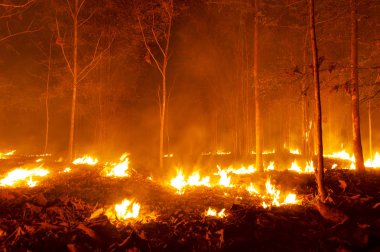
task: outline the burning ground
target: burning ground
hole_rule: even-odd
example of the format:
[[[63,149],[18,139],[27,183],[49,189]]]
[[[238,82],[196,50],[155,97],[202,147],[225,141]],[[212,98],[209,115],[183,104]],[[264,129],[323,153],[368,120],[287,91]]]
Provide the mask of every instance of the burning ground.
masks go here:
[[[295,168],[294,162],[286,169],[277,166],[275,162],[269,162],[265,173],[257,173],[253,166],[237,167],[215,166],[214,170],[198,170],[188,173],[179,169],[173,177],[156,179],[130,167],[128,155],[123,155],[117,162],[103,163],[91,157],[84,157],[68,167],[47,157],[13,157],[1,160],[3,167],[8,167],[1,177],[0,210],[0,232],[1,246],[4,251],[125,251],[129,249],[144,251],[234,251],[260,250],[273,251],[338,250],[342,251],[369,250],[376,251],[380,249],[380,195],[379,191],[380,171],[371,168],[365,176],[357,176],[349,169],[340,169],[349,165],[350,160],[326,158],[326,164],[335,169],[327,169],[326,182],[329,192],[329,202],[325,205],[317,202],[314,174],[301,167]],[[15,166],[23,168],[15,171]]]

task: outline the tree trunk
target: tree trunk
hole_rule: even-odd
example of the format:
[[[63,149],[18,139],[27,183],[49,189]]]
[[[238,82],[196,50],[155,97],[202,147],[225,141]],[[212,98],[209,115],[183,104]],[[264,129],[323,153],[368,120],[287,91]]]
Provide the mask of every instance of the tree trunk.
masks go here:
[[[161,100],[160,119],[160,126],[159,145],[159,165],[160,171],[163,171],[164,163],[164,136],[165,127],[166,107],[166,63],[164,63],[164,65],[162,75],[162,87]],[[166,60],[166,56],[164,60],[165,62]]]
[[[50,41],[49,49],[48,68],[46,83],[45,103],[45,111],[46,115],[45,128],[45,141],[44,152],[46,155],[47,151],[49,136],[49,93],[50,76],[51,72],[51,62],[52,46],[52,42],[53,36]]]
[[[353,148],[356,164],[356,172],[362,173],[365,171],[361,139],[360,122],[359,94],[358,77],[358,68],[357,70],[358,62],[357,34],[357,11],[356,0],[350,0],[351,16],[351,96],[352,104],[353,138]]]
[[[263,149],[262,144],[262,131],[260,95],[260,90],[258,77],[258,73],[259,41],[258,42],[259,35],[259,16],[258,18],[259,12],[259,0],[255,0],[255,7],[254,30],[254,44],[253,75],[255,95],[255,124],[256,146],[256,169],[261,172],[264,172],[263,165],[263,160],[262,153]]]
[[[369,135],[369,147],[370,159],[374,158],[373,157],[372,146],[372,125],[371,108],[371,101],[369,98],[368,105],[368,119]]]
[[[73,160],[74,156],[74,140],[75,122],[76,106],[77,90],[78,72],[77,61],[78,39],[78,0],[75,0],[75,4],[73,16],[74,39],[73,44],[73,72],[72,101],[71,105],[70,126],[69,140],[68,153],[68,161],[70,162]]]
[[[319,74],[318,55],[316,36],[315,29],[314,4],[314,0],[309,0],[310,35],[312,52],[313,64],[313,75],[315,102],[316,117],[315,121],[316,123],[315,127],[316,131],[317,151],[317,162],[316,179],[318,187],[318,194],[322,201],[324,201],[326,197],[326,193],[324,185],[324,175],[323,152],[322,129],[322,113],[321,109],[320,88]]]

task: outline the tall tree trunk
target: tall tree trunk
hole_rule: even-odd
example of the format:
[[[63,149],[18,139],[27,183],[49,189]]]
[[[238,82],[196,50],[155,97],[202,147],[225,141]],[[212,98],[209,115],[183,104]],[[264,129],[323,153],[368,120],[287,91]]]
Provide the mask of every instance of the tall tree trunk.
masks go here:
[[[73,75],[72,98],[71,108],[70,123],[69,143],[68,150],[68,161],[70,162],[73,160],[74,156],[74,140],[75,122],[76,106],[77,90],[78,72],[77,61],[78,39],[78,0],[75,0],[75,4],[73,16],[74,41],[73,42]]]
[[[166,110],[166,67],[165,63],[164,63],[162,75],[162,88],[161,99],[160,118],[160,126],[159,145],[159,163],[160,171],[162,171],[164,166],[164,139],[165,124]]]
[[[371,107],[371,99],[369,99],[368,104],[368,119],[369,135],[369,147],[370,159],[374,158],[373,157],[372,144],[372,124]]]
[[[48,68],[46,83],[45,96],[45,111],[46,115],[45,128],[45,140],[44,153],[46,154],[47,152],[49,136],[49,93],[50,76],[51,72],[51,65],[52,47],[52,43],[53,35],[50,41],[49,49]]]
[[[352,105],[353,139],[353,148],[356,164],[356,171],[360,173],[365,172],[362,145],[361,141],[360,120],[359,96],[358,75],[358,68],[357,70],[358,62],[357,34],[357,0],[350,0],[351,16],[351,95]]]
[[[322,201],[324,201],[326,197],[326,191],[324,185],[324,175],[323,152],[322,129],[322,113],[321,109],[320,88],[319,72],[318,57],[318,52],[317,45],[315,28],[314,5],[314,0],[309,0],[310,35],[312,52],[313,64],[313,75],[315,102],[316,117],[315,121],[316,123],[315,127],[316,131],[317,151],[317,162],[316,179],[318,187],[318,194]]]
[[[254,82],[255,100],[255,124],[256,146],[256,169],[261,172],[264,171],[263,166],[263,160],[262,153],[263,149],[262,142],[262,130],[261,113],[260,94],[260,90],[258,77],[258,73],[259,41],[258,42],[259,35],[259,0],[255,0],[255,7],[254,30],[254,42],[253,77]]]

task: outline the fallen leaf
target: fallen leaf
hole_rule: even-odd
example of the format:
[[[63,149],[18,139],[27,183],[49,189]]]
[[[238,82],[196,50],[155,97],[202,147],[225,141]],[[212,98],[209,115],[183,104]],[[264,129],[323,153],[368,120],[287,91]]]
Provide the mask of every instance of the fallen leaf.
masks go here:
[[[47,206],[45,205],[49,202],[48,201],[45,196],[41,193],[33,197],[32,202],[37,205],[40,206]]]
[[[89,218],[89,220],[91,220],[97,218],[104,213],[104,209],[103,208],[99,208],[101,209],[97,209],[94,213],[93,212]]]
[[[95,240],[97,240],[98,239],[96,235],[95,231],[87,227],[81,223],[81,224],[78,225],[77,228],[78,229],[82,231],[86,234],[91,238]]]
[[[70,252],[77,252],[78,250],[76,248],[75,244],[67,244],[67,247]]]
[[[347,183],[343,180],[338,180],[340,185],[339,186],[342,190],[344,193],[347,187]]]
[[[327,220],[328,220],[337,224],[342,224],[346,221],[348,220],[348,216],[342,211],[338,209],[331,207],[322,203],[318,201],[315,205],[321,216]]]
[[[380,206],[380,202],[376,203],[375,206],[374,204],[372,208],[374,208],[374,209]]]

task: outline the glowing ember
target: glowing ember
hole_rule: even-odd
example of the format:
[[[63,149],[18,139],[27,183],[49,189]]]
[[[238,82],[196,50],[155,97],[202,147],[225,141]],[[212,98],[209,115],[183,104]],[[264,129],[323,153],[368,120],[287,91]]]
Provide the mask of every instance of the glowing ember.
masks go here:
[[[70,167],[66,167],[63,171],[65,173],[67,173],[71,172],[72,169]]]
[[[16,151],[17,150],[11,150],[13,151],[6,152],[4,153],[0,152],[0,159],[7,159],[11,156],[13,156]]]
[[[30,187],[32,187],[36,186],[38,182],[33,179],[35,177],[43,177],[49,174],[48,170],[42,168],[26,169],[20,168],[18,168],[10,172],[1,180],[0,181],[0,186],[6,187],[7,186],[19,186],[25,184],[26,184]]]
[[[96,158],[94,158],[88,155],[83,155],[85,156],[75,159],[72,163],[75,165],[88,165],[93,166],[97,164],[98,163],[98,159]]]
[[[334,169],[338,167],[339,166],[335,163],[334,163],[331,168],[332,169]]]
[[[174,154],[172,153],[168,153],[170,154],[164,154],[164,156],[162,157],[167,158],[173,158],[174,156]]]
[[[380,155],[377,151],[374,158],[375,159],[367,159],[365,163],[366,168],[367,167],[374,168],[380,168]]]
[[[206,212],[205,211],[205,216],[209,216],[214,217],[222,218],[226,217],[225,210],[226,209],[222,209],[220,212],[216,212],[218,211],[212,208],[210,206]]]
[[[108,209],[105,214],[108,218],[113,219],[122,220],[135,219],[139,216],[140,208],[140,204],[127,199],[124,199],[120,204],[116,204],[113,208]]]
[[[106,176],[119,177],[126,177],[131,175],[128,173],[129,165],[129,155],[128,153],[124,153],[120,158],[120,163],[112,164],[112,166],[108,168],[107,166],[104,170],[106,174]]]

